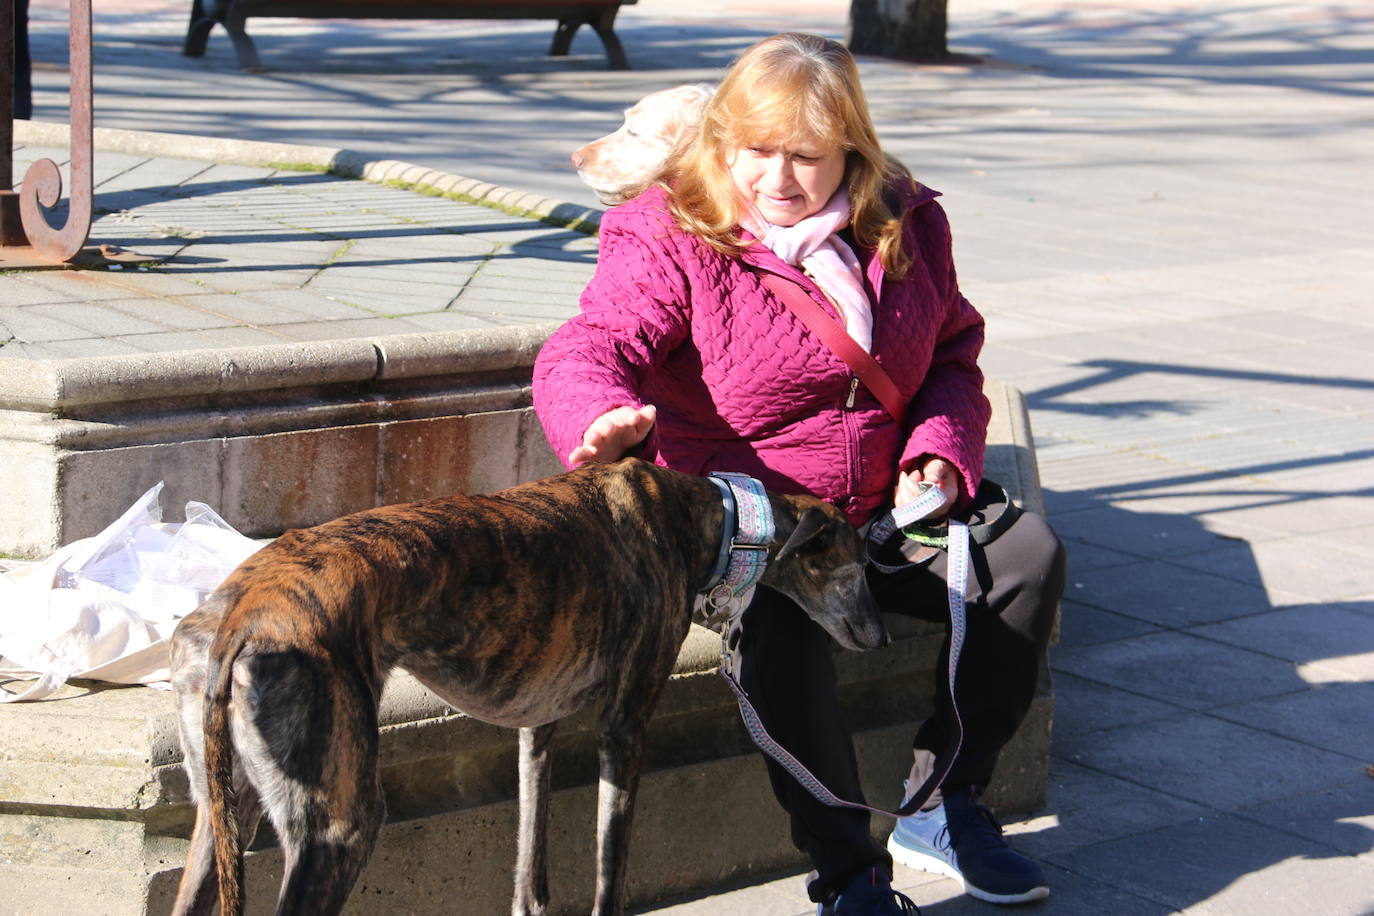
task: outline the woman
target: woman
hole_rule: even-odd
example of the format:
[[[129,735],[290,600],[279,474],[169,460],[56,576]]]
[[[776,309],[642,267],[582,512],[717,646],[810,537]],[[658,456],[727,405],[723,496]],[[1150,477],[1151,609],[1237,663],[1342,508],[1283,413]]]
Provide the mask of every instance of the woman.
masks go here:
[[[536,362],[533,399],[550,441],[569,466],[633,455],[688,472],[744,471],[778,492],[812,492],[843,510],[856,527],[916,495],[920,482],[935,483],[947,494],[943,512],[966,513],[978,503],[988,410],[977,362],[984,322],[957,289],[947,222],[933,192],[915,183],[879,146],[852,58],[842,44],[812,36],[785,33],[760,42],[734,63],[705,112],[697,136],[669,165],[661,183],[603,217],[599,266],[581,299],[581,313],[552,336]],[[1062,583],[1062,550],[1043,520],[1026,514],[988,546],[974,549],[967,638],[959,671],[958,709],[964,724],[964,746],[927,809],[902,820],[888,845],[899,862],[961,878],[971,894],[1002,902],[1034,900],[1048,892],[1038,867],[1011,851],[977,799],[999,753],[1029,706]],[[762,588],[745,614],[740,676],[771,734],[841,797],[861,796],[852,743],[841,720],[827,638],[789,599]],[[824,914],[899,913],[910,903],[890,889],[891,856],[870,838],[866,813],[823,806],[770,761],[773,790],[791,817],[793,840],[816,864],[807,889]],[[845,362],[807,330],[762,280],[770,272],[799,285],[884,367],[907,406],[899,424],[862,385]],[[944,619],[943,558],[935,562],[874,580],[874,592],[887,610]],[[917,734],[910,786],[920,785],[949,734],[949,699],[936,697],[937,713]]]

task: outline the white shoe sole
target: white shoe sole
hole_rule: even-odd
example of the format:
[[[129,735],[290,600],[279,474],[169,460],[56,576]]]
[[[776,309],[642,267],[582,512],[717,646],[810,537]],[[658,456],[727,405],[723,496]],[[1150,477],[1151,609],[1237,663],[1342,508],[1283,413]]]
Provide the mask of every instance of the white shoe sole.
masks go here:
[[[1046,898],[1049,894],[1049,887],[1041,886],[1021,894],[1011,895],[999,895],[984,891],[969,884],[951,862],[934,852],[924,852],[907,847],[897,842],[894,836],[890,836],[886,847],[896,862],[906,867],[950,878],[958,882],[967,894],[983,901],[998,904],[1011,904],[1031,902]]]
[[[1018,904],[1036,901],[1049,897],[1049,888],[1045,886],[1038,887],[1024,893],[1015,895],[999,895],[986,892],[965,883],[965,892],[977,899],[996,904]]]
[[[944,876],[957,880],[967,891],[967,886],[960,872],[948,861],[937,853],[920,851],[900,844],[894,835],[889,837],[887,849],[897,863],[910,868]]]

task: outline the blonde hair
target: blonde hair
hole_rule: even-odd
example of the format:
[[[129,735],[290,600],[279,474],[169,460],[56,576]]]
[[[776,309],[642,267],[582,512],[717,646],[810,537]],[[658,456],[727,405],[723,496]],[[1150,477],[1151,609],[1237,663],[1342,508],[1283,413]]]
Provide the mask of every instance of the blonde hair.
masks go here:
[[[901,220],[886,197],[890,180],[909,177],[904,168],[882,152],[868,109],[853,56],[840,42],[802,33],[784,33],[765,39],[745,51],[729,70],[704,112],[695,137],[676,153],[667,166],[661,183],[669,190],[672,214],[680,225],[723,253],[737,254],[745,247],[738,230],[742,208],[727,167],[727,154],[744,146],[783,146],[802,140],[846,151],[846,183],[852,208],[851,225],[856,241],[864,247],[875,247],[885,271],[899,278],[910,265],[911,255],[901,249]]]

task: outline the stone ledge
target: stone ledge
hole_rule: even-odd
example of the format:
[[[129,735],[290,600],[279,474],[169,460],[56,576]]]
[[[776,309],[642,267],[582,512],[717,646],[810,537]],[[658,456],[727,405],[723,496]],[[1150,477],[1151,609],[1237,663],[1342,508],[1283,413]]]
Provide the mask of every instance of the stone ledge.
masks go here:
[[[0,409],[66,414],[95,406],[134,405],[166,399],[182,401],[210,396],[374,381],[424,378],[459,372],[469,374],[528,368],[556,324],[393,335],[370,338],[280,344],[209,350],[188,350],[159,354],[155,360],[146,355],[45,359],[0,359]]]
[[[170,908],[192,819],[170,694],[143,688],[68,686],[57,701],[8,707],[7,751],[0,763],[0,827],[8,838],[0,874],[0,896],[14,912],[82,910],[114,914],[165,913]],[[457,713],[407,675],[399,672],[389,683],[381,704],[383,776],[390,814],[376,853],[349,906],[352,913],[377,912],[377,905],[414,912],[445,912],[454,894],[469,902],[473,912],[503,912],[508,906],[515,833],[516,735]],[[630,895],[642,903],[799,864],[761,764],[741,725],[731,696],[715,673],[720,643],[715,634],[693,626],[653,721],[636,823]],[[837,654],[842,701],[854,732],[867,794],[877,804],[897,804],[895,777],[908,766],[910,735],[927,713],[940,628],[903,618],[891,618],[895,644],[874,652]],[[591,896],[596,774],[594,712],[588,710],[562,724],[555,749],[552,877],[558,913],[584,913]],[[1004,812],[1028,812],[1044,804],[1053,707],[1048,670],[1043,671],[1038,695],[1022,728],[1003,754],[989,802]],[[1043,508],[1023,401],[1016,389],[989,382],[994,411],[986,471],[1026,508]],[[249,857],[250,912],[270,912],[280,873],[280,856],[266,827]],[[876,834],[889,826],[875,817]]]
[[[530,407],[529,376],[534,359],[552,325],[378,337],[320,344],[290,344],[212,351],[182,351],[154,359],[123,356],[60,360],[0,360],[0,484],[11,496],[10,510],[0,516],[0,552],[43,557],[70,540],[95,534],[147,488],[164,479],[169,508],[194,499],[216,506],[231,525],[252,536],[268,536],[372,506],[449,493],[489,491],[559,471]]]

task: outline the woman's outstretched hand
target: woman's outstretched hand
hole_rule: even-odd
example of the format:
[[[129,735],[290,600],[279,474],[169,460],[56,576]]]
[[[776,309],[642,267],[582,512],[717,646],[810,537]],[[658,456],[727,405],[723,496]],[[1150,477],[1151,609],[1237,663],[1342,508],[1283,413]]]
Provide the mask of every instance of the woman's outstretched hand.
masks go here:
[[[627,406],[614,408],[594,420],[584,433],[583,443],[568,454],[568,463],[573,466],[589,463],[609,463],[618,460],[631,448],[644,440],[655,422],[656,408],[652,405],[646,405],[638,409]]]
[[[952,464],[941,458],[930,456],[922,458],[915,471],[900,471],[894,495],[894,504],[899,506],[911,501],[920,494],[919,485],[923,483],[932,483],[938,486],[945,495],[945,502],[941,508],[927,516],[927,521],[937,521],[945,517],[959,496],[958,473]]]

